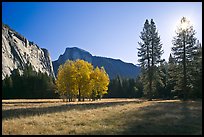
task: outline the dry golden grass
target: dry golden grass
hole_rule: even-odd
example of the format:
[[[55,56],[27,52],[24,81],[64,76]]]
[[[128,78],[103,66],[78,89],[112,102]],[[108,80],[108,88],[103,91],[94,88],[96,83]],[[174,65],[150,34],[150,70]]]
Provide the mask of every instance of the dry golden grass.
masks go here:
[[[114,134],[118,135],[123,134],[144,134],[142,135],[165,134],[202,134],[202,101],[190,101],[184,102],[177,100],[161,100],[149,101],[134,99],[102,99],[101,101],[85,102],[76,102],[66,103],[56,99],[49,100],[2,100],[2,135],[15,134],[25,135],[30,134],[63,134],[67,135],[72,134],[80,134],[84,135],[99,134]]]

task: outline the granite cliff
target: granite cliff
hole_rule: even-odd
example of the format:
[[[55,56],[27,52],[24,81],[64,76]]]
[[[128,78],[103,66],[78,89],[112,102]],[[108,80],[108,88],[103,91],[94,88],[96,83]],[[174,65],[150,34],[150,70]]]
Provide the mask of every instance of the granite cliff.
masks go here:
[[[23,69],[24,69],[27,63],[30,63],[35,71],[40,72],[46,73],[49,75],[54,77],[54,73],[51,58],[49,54],[48,50],[41,48],[37,45],[34,43],[30,41],[20,34],[6,25],[2,23],[2,78],[3,80],[6,76],[10,76],[12,72],[14,69],[18,69],[21,75],[23,73]]]

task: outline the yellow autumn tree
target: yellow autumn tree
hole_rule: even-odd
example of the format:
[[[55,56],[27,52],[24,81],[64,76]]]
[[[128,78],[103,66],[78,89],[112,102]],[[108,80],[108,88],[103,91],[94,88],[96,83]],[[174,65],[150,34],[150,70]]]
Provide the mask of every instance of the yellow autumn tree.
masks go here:
[[[98,69],[100,68],[93,69],[93,65],[83,60],[79,60],[73,61],[68,60],[64,64],[59,66],[56,82],[57,88],[60,95],[65,97],[69,99],[69,101],[71,101],[76,98],[78,97],[78,101],[84,100],[86,98],[92,98],[92,99],[98,96],[101,98],[103,94],[107,93],[109,81],[109,77],[106,73],[104,68]]]
[[[100,76],[100,69],[97,67],[92,71],[91,76],[91,81],[92,89],[90,98],[92,98],[92,100],[96,100],[95,99],[97,96],[97,91],[99,90],[100,82],[99,78]]]
[[[98,97],[101,99],[104,94],[107,94],[108,87],[109,83],[110,82],[109,77],[104,68],[105,67],[101,67],[100,71],[100,75],[99,79],[100,83],[99,81],[100,85],[99,88],[97,92],[98,92]]]
[[[58,70],[58,72],[56,82],[57,87],[58,91],[58,92],[60,95],[65,97],[69,99],[69,101],[72,101],[73,98],[77,97],[77,93],[78,89],[76,82],[77,84],[76,76],[77,72],[75,68],[74,62],[69,60],[64,63],[66,64],[60,65],[60,66]]]
[[[80,102],[83,97],[83,100],[88,97],[92,89],[91,87],[90,76],[91,72],[92,74],[93,68],[92,64],[89,63],[83,60],[76,60],[75,65],[76,70],[77,72],[76,76],[77,84],[76,82],[78,89],[78,99]]]
[[[104,68],[102,67],[100,70],[97,66],[92,73],[91,75],[92,79],[93,87],[91,95],[91,96],[94,101],[96,97],[100,98],[101,99],[104,94],[107,94],[108,87],[109,83],[110,82],[109,77]]]
[[[58,69],[57,79],[56,79],[57,93],[58,93],[62,96],[66,96],[66,91],[67,93],[66,88],[66,84],[64,83],[66,83],[64,75],[64,71],[65,72],[63,68],[63,65],[60,65]]]

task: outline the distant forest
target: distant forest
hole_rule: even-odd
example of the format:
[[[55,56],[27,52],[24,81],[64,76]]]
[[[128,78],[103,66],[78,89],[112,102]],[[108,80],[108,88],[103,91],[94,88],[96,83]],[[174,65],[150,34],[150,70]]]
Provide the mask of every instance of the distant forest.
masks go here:
[[[38,72],[34,71],[31,64],[27,63],[27,64],[24,69],[23,74],[21,76],[18,69],[14,69],[10,77],[7,76],[2,82],[2,87],[3,91],[2,96],[3,99],[28,99],[55,98],[59,98],[59,95],[55,93],[56,88],[54,78],[47,75],[47,73]]]

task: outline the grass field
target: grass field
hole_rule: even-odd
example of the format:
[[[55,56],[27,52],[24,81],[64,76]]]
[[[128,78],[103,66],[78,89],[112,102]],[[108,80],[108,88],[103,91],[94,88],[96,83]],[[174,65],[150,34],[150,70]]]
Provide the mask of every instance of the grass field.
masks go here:
[[[185,102],[178,100],[158,100],[150,101],[135,99],[103,99],[99,101],[73,102],[67,103],[57,99],[34,100],[28,99],[30,100],[2,100],[2,135],[15,134],[60,134],[64,135],[75,134],[90,135],[94,134],[99,135],[107,134],[122,135],[126,134],[135,135],[185,135],[191,134],[196,135],[202,135],[202,101],[185,101]]]

